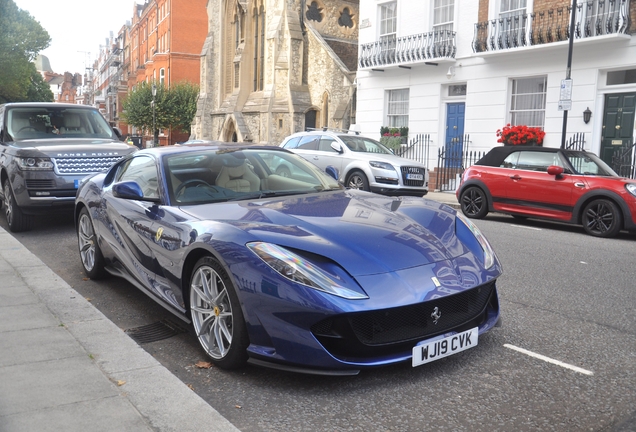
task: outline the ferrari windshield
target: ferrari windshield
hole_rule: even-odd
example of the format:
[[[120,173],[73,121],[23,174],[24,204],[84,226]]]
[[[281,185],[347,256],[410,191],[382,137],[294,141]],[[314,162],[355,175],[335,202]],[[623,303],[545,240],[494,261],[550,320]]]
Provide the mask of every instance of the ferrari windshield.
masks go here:
[[[572,166],[578,174],[588,175],[611,176],[617,176],[619,175],[602,160],[594,154],[575,151],[565,151],[564,154]]]
[[[11,108],[8,113],[7,120],[7,129],[14,142],[32,139],[54,139],[83,138],[116,139],[109,125],[97,109],[89,109],[33,106]]]
[[[213,149],[182,153],[165,156],[163,163],[171,201],[176,205],[188,205],[237,200],[311,193],[342,188],[337,181],[319,170],[318,168],[292,153],[269,148],[245,148],[241,149]]]

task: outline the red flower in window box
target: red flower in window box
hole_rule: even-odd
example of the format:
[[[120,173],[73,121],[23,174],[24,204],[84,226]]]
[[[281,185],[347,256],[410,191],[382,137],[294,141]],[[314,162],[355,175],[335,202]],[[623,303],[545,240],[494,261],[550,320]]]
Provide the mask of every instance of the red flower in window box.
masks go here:
[[[512,126],[508,124],[501,129],[497,130],[497,134],[498,140],[496,141],[505,145],[534,145],[541,146],[545,135],[545,132],[539,128],[535,127],[530,127],[523,125]]]

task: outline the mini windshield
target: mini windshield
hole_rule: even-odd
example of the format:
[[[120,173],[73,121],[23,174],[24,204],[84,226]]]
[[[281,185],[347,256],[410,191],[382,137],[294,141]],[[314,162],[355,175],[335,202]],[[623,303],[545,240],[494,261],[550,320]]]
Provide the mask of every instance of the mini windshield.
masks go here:
[[[351,151],[358,152],[374,153],[387,154],[393,154],[390,150],[377,141],[367,138],[359,136],[341,135],[339,137],[347,146]]]
[[[14,141],[21,141],[30,139],[85,138],[116,139],[110,127],[99,111],[91,109],[49,107],[35,107],[22,107],[9,109],[7,119],[7,129]]]
[[[618,174],[602,160],[594,154],[574,151],[565,151],[564,154],[567,158],[572,166],[578,174],[588,175],[611,176],[618,177]]]
[[[300,157],[284,151],[262,148],[264,149],[226,149],[189,152],[165,156],[163,163],[171,202],[175,205],[189,205],[277,196],[286,196],[326,191],[343,188],[336,181]]]

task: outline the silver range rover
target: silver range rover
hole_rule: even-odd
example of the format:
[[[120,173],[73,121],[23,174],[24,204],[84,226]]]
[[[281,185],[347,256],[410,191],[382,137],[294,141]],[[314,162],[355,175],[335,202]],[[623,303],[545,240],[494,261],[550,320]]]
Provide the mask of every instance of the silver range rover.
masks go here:
[[[73,208],[77,188],[84,177],[107,169],[121,158],[138,149],[119,140],[118,134],[111,127],[96,108],[79,105],[51,103],[9,103],[0,106],[0,196],[10,230],[14,232],[29,230],[32,226],[33,216]]]

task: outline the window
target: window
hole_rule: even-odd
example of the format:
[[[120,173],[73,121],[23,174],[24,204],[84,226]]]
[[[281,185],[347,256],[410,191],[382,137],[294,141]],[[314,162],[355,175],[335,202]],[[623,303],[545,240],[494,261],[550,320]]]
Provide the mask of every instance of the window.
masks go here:
[[[116,182],[131,181],[136,182],[141,188],[145,198],[152,199],[159,199],[158,184],[158,180],[157,171],[154,160],[150,157],[145,156],[133,157],[129,162],[124,164],[120,167],[116,176]]]
[[[322,136],[319,143],[319,150],[322,151],[334,153],[338,153],[331,146],[332,142],[333,143],[337,141],[333,138],[328,136]]]
[[[509,46],[518,46],[526,29],[526,23],[523,17],[524,14],[526,14],[527,0],[501,0],[499,17],[501,21],[503,40],[505,40]]]
[[[408,111],[409,113],[409,89],[400,89],[398,90],[390,90],[386,92],[386,107],[387,119],[386,124],[390,127],[399,127],[408,126],[409,120]]]
[[[512,93],[511,98],[510,121],[510,125],[525,125],[531,127],[536,127],[543,128],[545,120],[546,93],[547,81],[547,77],[538,77],[536,78],[516,79],[512,81]]]
[[[160,85],[164,85],[165,77],[165,69],[163,68],[161,68],[159,72],[159,83]]]
[[[455,0],[434,0],[433,14],[434,18],[433,29],[434,32],[438,32],[453,31],[454,11],[454,4]]]
[[[547,168],[552,165],[564,167],[557,153],[528,151],[523,151],[519,152],[519,156],[516,168],[517,169],[547,172]]]
[[[623,70],[608,72],[607,75],[606,85],[612,85],[631,84],[636,83],[636,69],[629,69],[627,70]]]
[[[379,17],[380,39],[382,54],[382,58],[387,62],[392,62],[395,57],[397,26],[397,17],[396,12],[397,6],[397,2],[392,2],[380,5]]]

